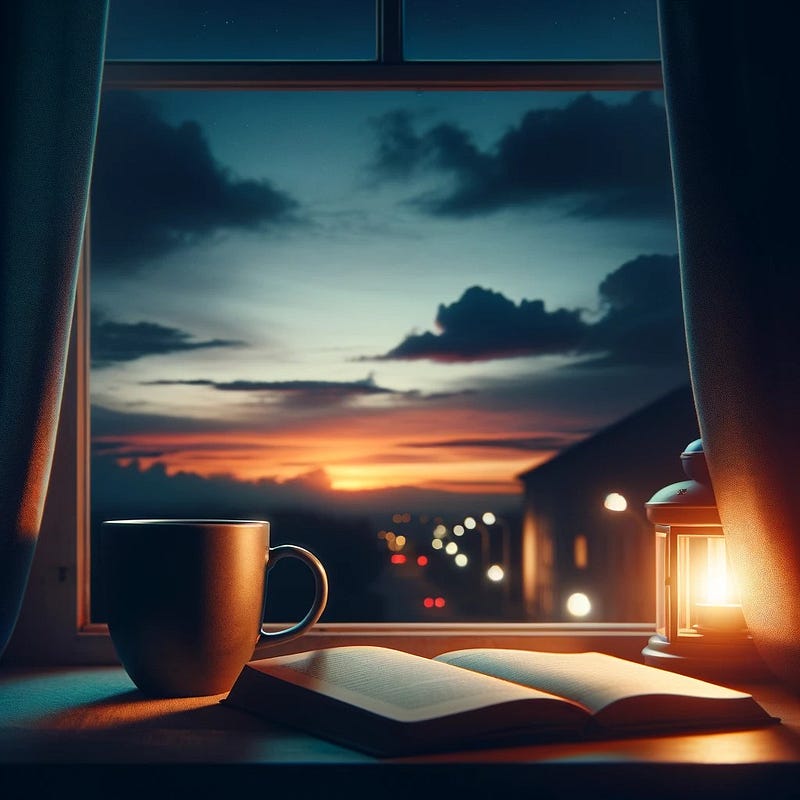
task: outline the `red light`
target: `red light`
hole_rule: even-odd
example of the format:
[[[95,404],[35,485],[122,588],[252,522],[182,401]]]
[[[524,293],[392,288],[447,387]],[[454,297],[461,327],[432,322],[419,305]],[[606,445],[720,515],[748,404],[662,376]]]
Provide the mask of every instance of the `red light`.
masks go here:
[[[406,563],[406,556],[403,554],[393,554],[390,559],[392,564],[402,564]]]
[[[441,608],[445,607],[446,603],[445,599],[442,597],[438,597],[434,600],[434,604],[436,608]]]
[[[434,605],[434,599],[431,597],[427,597],[423,599],[423,604],[425,608],[432,608]]]
[[[423,555],[417,557],[417,564],[420,566],[426,566],[428,563],[428,557]]]

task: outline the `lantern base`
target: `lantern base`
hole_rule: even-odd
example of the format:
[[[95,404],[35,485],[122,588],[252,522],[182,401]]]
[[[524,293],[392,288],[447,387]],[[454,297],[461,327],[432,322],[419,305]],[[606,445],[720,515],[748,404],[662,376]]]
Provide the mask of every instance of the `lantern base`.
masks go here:
[[[647,645],[642,651],[645,664],[678,673],[711,681],[729,681],[760,682],[772,680],[772,675],[757,652],[751,636],[713,638],[700,636],[688,638],[685,642],[671,642],[659,634],[651,636]]]

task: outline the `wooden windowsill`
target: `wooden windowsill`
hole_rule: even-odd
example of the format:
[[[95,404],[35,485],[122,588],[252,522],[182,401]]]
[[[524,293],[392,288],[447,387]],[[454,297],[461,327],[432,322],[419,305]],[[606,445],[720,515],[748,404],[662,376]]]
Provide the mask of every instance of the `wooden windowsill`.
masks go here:
[[[431,657],[447,650],[471,647],[498,647],[570,652],[594,650],[634,660],[638,659],[653,630],[653,625],[644,623],[586,623],[582,624],[542,623],[330,623],[320,622],[300,639],[278,647],[257,647],[255,658],[333,646],[367,644],[389,647]],[[1,663],[8,666],[82,665],[118,665],[106,624],[88,624],[68,634],[61,631],[57,642],[49,641],[50,633],[37,626],[19,627]]]
[[[24,779],[26,787],[57,785],[65,796],[78,789],[82,796],[127,796],[143,791],[157,794],[179,784],[182,796],[193,790],[208,796],[236,780],[236,792],[261,792],[278,782],[283,791],[294,784],[298,796],[358,797],[499,796],[513,787],[516,797],[574,797],[583,791],[595,796],[636,797],[795,797],[800,786],[800,699],[774,683],[749,688],[763,706],[783,724],[765,729],[571,743],[548,743],[382,761],[287,728],[277,727],[218,703],[222,696],[158,701],[140,695],[120,666],[25,668],[4,666],[0,668],[0,773]],[[109,795],[109,774],[116,783]]]

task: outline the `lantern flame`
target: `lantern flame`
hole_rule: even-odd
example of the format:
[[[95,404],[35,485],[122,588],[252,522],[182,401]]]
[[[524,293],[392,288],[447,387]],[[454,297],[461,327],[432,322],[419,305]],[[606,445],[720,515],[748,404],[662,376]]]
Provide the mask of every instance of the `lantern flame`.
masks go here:
[[[728,573],[726,548],[724,539],[720,538],[708,539],[707,546],[706,600],[708,604],[717,605],[729,604],[736,601],[730,597],[732,593]]]

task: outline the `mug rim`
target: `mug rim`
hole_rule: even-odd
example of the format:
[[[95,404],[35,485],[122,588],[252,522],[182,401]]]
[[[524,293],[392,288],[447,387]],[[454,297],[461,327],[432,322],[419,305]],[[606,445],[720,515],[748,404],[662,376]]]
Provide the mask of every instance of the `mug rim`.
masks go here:
[[[133,527],[146,525],[175,526],[185,526],[208,527],[224,525],[241,527],[250,526],[269,526],[269,522],[265,520],[249,519],[225,519],[203,518],[133,518],[129,519],[115,519],[102,521],[101,525],[118,526],[129,526]]]

